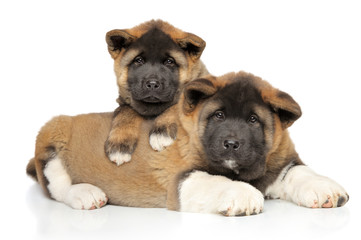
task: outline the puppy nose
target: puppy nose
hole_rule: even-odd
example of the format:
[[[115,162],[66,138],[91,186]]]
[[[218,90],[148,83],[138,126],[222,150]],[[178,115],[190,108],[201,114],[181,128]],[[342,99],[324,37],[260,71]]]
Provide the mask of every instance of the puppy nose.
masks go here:
[[[224,150],[225,149],[230,150],[234,149],[233,150],[237,151],[239,149],[240,145],[239,141],[235,140],[225,140],[223,143]]]
[[[157,91],[155,90],[160,90],[161,86],[160,81],[159,81],[155,79],[149,79],[151,80],[147,80],[145,83],[145,88],[148,90]]]

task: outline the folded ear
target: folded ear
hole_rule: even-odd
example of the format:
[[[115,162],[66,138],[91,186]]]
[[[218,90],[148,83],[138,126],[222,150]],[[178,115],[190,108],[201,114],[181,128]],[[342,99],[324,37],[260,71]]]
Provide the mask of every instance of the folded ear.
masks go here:
[[[198,103],[203,99],[205,99],[215,94],[217,90],[217,89],[214,85],[211,80],[204,78],[200,78],[202,79],[197,79],[192,81],[187,84],[186,85],[184,89],[184,111],[188,113],[193,111]]]
[[[108,46],[108,50],[112,57],[112,58],[116,58],[118,56],[122,49],[127,48],[130,44],[136,40],[136,37],[133,36],[126,32],[126,30],[120,30],[117,29],[109,31],[106,35],[106,41]]]
[[[262,91],[262,96],[265,103],[269,104],[272,109],[277,113],[284,129],[290,127],[300,116],[301,118],[302,113],[301,109],[297,102],[288,94],[277,89],[272,88],[272,89],[264,91]]]
[[[181,48],[185,51],[189,53],[190,57],[194,60],[196,60],[200,58],[204,49],[206,45],[206,43],[204,40],[197,36],[191,33],[187,33],[187,36],[184,38],[180,39],[176,39],[176,41]]]

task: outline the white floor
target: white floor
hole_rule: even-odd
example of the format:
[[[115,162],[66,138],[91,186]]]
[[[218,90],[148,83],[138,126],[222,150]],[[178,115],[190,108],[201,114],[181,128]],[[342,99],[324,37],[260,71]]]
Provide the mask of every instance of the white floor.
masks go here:
[[[6,223],[1,225],[0,238],[5,239],[114,239],[266,239],[293,239],[360,239],[360,221],[361,211],[359,190],[355,188],[349,190],[351,199],[343,208],[329,209],[308,209],[280,200],[266,200],[264,212],[260,215],[247,217],[226,217],[208,214],[182,213],[160,209],[150,209],[132,208],[108,205],[103,208],[90,211],[74,210],[63,204],[46,198],[39,186],[29,178],[25,177],[16,183],[17,191],[13,190],[9,200],[4,199],[3,208],[1,212],[2,219],[6,219]]]

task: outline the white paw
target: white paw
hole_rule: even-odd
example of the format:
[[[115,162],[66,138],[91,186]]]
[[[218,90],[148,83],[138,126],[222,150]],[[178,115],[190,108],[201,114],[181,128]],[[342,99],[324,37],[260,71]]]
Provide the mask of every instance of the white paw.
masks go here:
[[[348,201],[349,197],[344,188],[337,183],[331,179],[314,173],[310,169],[305,166],[298,166],[291,169],[288,175],[290,183],[286,187],[290,193],[290,197],[296,204],[307,207],[314,208],[326,208],[339,207],[344,205]]]
[[[81,209],[90,210],[102,207],[106,204],[108,200],[104,192],[99,188],[93,185],[89,184],[77,184],[69,186],[69,191],[68,191],[63,202],[75,209]]]
[[[238,181],[234,181],[222,176],[213,176],[201,171],[197,171],[190,174],[189,177],[184,180],[179,189],[180,198],[180,210],[183,211],[205,213],[218,213],[228,216],[240,216],[258,214],[263,211],[264,202],[264,198],[261,192],[252,186],[250,184]]]
[[[122,152],[114,152],[109,155],[109,159],[113,162],[117,164],[117,166],[123,165],[122,164],[130,161],[131,159],[131,154]]]
[[[219,202],[218,212],[226,216],[246,216],[258,214],[262,212],[264,204],[264,198],[261,192],[252,186],[246,183],[242,182],[235,182],[234,186],[226,190],[220,195],[218,200]]]
[[[325,208],[338,207],[342,206],[347,202],[349,198],[345,190],[338,184],[332,180],[326,177],[320,176],[316,176],[304,180],[303,184],[301,184],[295,192],[293,197],[298,205],[314,208]]]
[[[149,141],[150,144],[153,149],[157,151],[161,151],[165,149],[167,147],[171,145],[174,141],[171,137],[166,135],[154,133],[153,132],[150,136]]]

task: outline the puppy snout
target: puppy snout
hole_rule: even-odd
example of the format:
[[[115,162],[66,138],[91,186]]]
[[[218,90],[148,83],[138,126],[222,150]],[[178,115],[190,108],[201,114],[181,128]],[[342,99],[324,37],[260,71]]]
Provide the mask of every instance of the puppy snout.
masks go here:
[[[223,148],[226,150],[232,150],[237,151],[241,146],[242,145],[244,144],[244,141],[240,140],[231,139],[227,139],[225,140],[224,140],[223,144]]]
[[[153,78],[153,79],[146,80],[145,84],[144,85],[145,89],[149,91],[157,91],[161,90],[161,84],[159,80]]]

